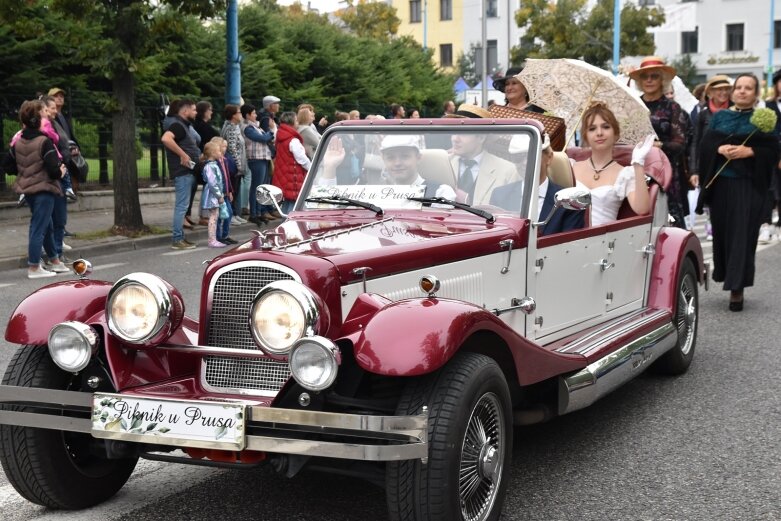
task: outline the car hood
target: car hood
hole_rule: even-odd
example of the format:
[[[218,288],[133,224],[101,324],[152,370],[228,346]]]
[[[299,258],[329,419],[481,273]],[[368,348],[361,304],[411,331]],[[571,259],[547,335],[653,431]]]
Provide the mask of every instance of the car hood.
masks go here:
[[[443,212],[425,216],[417,212],[413,215],[398,214],[381,218],[367,218],[364,214],[352,216],[348,214],[300,214],[266,232],[277,244],[270,252],[283,253],[288,263],[292,260],[290,256],[305,256],[326,259],[336,267],[343,283],[357,279],[354,269],[365,267],[371,268],[366,276],[373,277],[495,253],[502,250],[501,240],[514,239],[515,248],[525,244],[527,221],[516,220],[512,223],[487,223],[482,219]],[[260,248],[261,241],[257,239],[239,249]]]

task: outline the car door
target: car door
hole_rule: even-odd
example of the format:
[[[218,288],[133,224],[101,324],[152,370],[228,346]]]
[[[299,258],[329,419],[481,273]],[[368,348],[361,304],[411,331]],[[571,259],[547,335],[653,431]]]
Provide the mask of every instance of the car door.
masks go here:
[[[573,327],[602,315],[605,309],[605,272],[600,264],[606,249],[606,226],[573,231],[539,238],[534,252],[529,254],[530,263],[528,267],[530,295],[535,299],[536,305],[533,321],[534,338],[544,344],[567,335]]]

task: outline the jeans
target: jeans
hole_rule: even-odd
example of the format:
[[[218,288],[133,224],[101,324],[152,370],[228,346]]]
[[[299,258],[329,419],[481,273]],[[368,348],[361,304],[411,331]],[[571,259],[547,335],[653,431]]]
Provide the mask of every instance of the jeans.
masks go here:
[[[228,210],[229,215],[227,219],[218,219],[217,226],[216,237],[218,241],[222,241],[222,239],[229,237],[230,231],[231,218],[233,217],[233,210],[230,202],[226,200],[225,202]]]
[[[259,216],[263,213],[271,212],[273,207],[258,204],[256,200],[256,190],[259,185],[269,183],[269,160],[249,160],[248,162],[251,173],[251,181],[249,193],[249,207],[251,216]]]
[[[40,264],[42,247],[45,251],[47,256],[52,259],[57,257],[54,242],[52,230],[52,216],[57,196],[53,193],[49,192],[41,192],[33,194],[27,194],[26,199],[32,213],[29,230],[28,241],[28,265],[36,267]]]
[[[280,209],[282,213],[287,214],[292,211],[295,205],[295,200],[284,199],[281,203],[280,205]]]
[[[67,198],[64,196],[59,196],[55,195],[55,199],[51,217],[52,219],[52,230],[53,240],[56,258],[62,257],[64,235],[67,221]]]
[[[190,194],[195,181],[194,175],[189,174],[174,177],[175,191],[175,204],[173,217],[172,234],[174,243],[184,240],[183,223],[190,200]]]

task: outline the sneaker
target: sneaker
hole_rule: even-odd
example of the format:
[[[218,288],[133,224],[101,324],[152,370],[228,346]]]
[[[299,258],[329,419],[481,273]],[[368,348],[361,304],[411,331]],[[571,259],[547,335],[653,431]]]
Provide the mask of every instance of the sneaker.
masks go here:
[[[250,212],[248,208],[242,208],[241,212],[241,216],[250,215]]]
[[[280,213],[275,210],[268,213],[275,219],[282,219],[283,217]]]
[[[281,214],[279,217],[275,217],[272,213],[268,212],[265,212],[259,217],[263,220],[267,222],[269,221],[281,219]]]
[[[197,246],[184,240],[180,240],[173,243],[171,247],[176,250],[186,250],[193,249]]]
[[[197,243],[192,242],[185,239],[183,239],[183,243],[184,242],[189,245],[193,247],[197,247]]]
[[[770,227],[767,223],[763,223],[760,229],[759,238],[759,243],[764,244],[769,243],[771,239],[770,232]]]
[[[231,218],[231,225],[237,226],[243,224],[239,217],[235,216]]]
[[[227,245],[233,245],[238,244],[238,241],[235,240],[230,237],[226,237],[222,239],[219,239],[219,241]]]
[[[72,247],[63,242],[62,245],[62,250],[65,251],[71,251],[72,249]]]
[[[64,237],[72,237],[74,234],[66,230],[64,230]]]
[[[39,266],[38,268],[28,268],[28,273],[27,275],[28,279],[34,279],[52,277],[56,276],[56,273],[46,270]]]
[[[249,221],[248,220],[242,217],[238,217],[238,221],[239,220],[241,224],[245,224]]]
[[[706,242],[707,241],[712,241],[712,226],[710,222],[711,221],[707,221],[705,225]]]
[[[67,273],[71,270],[64,264],[58,260],[55,262],[46,262],[46,269],[55,273]]]
[[[70,202],[74,202],[78,199],[75,193],[72,188],[68,188],[65,192],[65,195],[69,201]]]
[[[27,203],[26,199],[25,194],[21,194],[19,197],[17,204],[17,207],[21,207],[26,205]]]
[[[216,240],[214,240],[208,242],[208,247],[213,248],[223,248],[227,246],[227,245],[223,243]]]

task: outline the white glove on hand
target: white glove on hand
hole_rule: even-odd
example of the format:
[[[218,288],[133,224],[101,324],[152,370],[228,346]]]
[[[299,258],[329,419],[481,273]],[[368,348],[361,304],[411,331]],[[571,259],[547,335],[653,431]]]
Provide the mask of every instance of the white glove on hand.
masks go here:
[[[639,165],[644,166],[646,156],[653,147],[656,136],[652,135],[648,135],[642,143],[637,144],[632,153],[632,158],[631,163]]]

